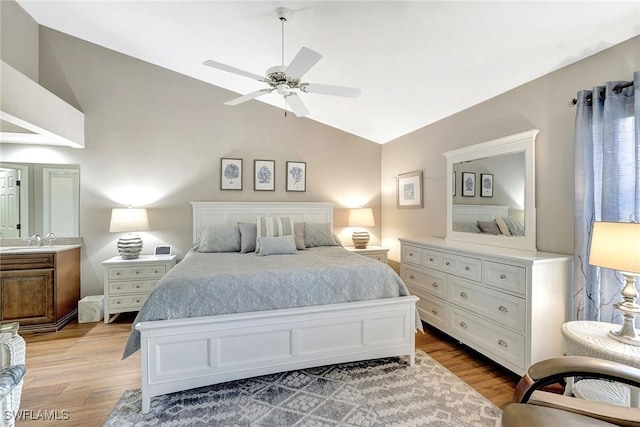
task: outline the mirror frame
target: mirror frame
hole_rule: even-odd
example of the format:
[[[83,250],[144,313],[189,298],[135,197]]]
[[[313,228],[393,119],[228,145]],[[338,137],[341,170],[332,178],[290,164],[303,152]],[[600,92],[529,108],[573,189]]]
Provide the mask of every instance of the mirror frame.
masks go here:
[[[535,138],[539,132],[538,128],[450,151],[443,153],[447,161],[447,239],[451,240],[509,248],[536,251],[536,225],[535,186]],[[498,235],[488,235],[453,231],[453,222],[452,218],[453,210],[453,164],[493,156],[516,153],[525,152],[525,176],[524,219],[525,237],[518,237]]]

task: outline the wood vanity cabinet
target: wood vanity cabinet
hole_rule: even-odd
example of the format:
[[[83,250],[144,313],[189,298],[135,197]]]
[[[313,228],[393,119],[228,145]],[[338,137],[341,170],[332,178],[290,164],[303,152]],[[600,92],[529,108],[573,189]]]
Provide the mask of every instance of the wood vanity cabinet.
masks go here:
[[[2,254],[0,261],[0,319],[1,323],[16,322],[20,323],[20,332],[52,332],[57,331],[77,317],[77,304],[80,298],[80,247],[49,252],[18,253]]]

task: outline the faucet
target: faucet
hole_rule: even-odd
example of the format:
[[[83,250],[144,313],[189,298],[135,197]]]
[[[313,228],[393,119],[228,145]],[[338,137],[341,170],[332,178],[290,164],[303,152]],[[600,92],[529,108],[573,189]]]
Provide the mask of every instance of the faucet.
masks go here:
[[[48,242],[48,246],[54,246],[54,241],[56,236],[55,235],[53,232],[49,232],[46,237],[46,238]]]
[[[42,238],[39,234],[32,235],[30,245],[32,244],[35,246],[41,247],[43,245]]]

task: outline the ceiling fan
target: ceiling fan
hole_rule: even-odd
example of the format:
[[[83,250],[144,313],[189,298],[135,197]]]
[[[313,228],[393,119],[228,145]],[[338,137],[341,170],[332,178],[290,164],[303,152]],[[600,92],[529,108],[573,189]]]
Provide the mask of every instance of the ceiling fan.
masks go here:
[[[270,93],[275,90],[279,95],[283,96],[286,102],[297,117],[309,115],[310,113],[299,96],[299,92],[357,98],[361,93],[360,89],[329,85],[302,82],[301,78],[322,58],[320,54],[303,46],[288,66],[284,66],[284,23],[292,17],[293,13],[289,8],[279,7],[276,12],[282,26],[282,65],[274,66],[266,70],[266,76],[262,76],[211,60],[207,60],[203,64],[217,69],[253,79],[262,82],[266,83],[270,86],[225,102],[225,105],[236,105]]]

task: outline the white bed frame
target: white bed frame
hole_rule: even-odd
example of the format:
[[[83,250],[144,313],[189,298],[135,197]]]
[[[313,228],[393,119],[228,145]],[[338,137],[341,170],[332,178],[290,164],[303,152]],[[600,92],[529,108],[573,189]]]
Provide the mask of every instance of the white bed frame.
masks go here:
[[[415,295],[377,300],[184,319],[141,322],[134,326],[141,334],[142,413],[148,413],[153,396],[244,378],[310,367],[385,357],[408,355],[410,364],[414,365],[415,331],[415,304],[418,299]],[[193,202],[193,237],[195,242],[204,226],[254,222],[257,215],[274,216],[291,216],[295,222],[333,222],[333,205],[329,203]]]

